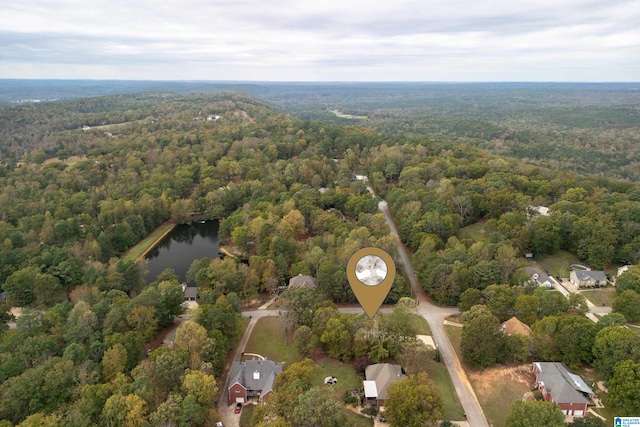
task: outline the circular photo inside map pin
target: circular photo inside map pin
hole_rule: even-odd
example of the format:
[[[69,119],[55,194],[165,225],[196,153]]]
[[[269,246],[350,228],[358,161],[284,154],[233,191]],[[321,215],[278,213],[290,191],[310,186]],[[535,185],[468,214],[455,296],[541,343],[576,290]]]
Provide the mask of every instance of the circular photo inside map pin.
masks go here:
[[[358,280],[362,283],[368,286],[377,286],[387,277],[387,266],[384,260],[380,257],[376,255],[366,255],[360,258],[356,264],[355,273]]]

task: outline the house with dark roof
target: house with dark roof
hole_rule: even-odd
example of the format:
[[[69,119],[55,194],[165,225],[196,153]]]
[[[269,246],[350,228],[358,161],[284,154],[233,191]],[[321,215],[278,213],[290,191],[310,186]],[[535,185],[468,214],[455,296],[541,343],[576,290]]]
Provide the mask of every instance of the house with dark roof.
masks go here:
[[[518,335],[516,334],[527,336],[531,336],[532,332],[531,328],[527,325],[519,320],[518,318],[514,316],[508,320],[502,323],[501,327],[505,335]]]
[[[583,287],[595,287],[606,286],[608,283],[605,275],[603,271],[583,270],[572,270],[570,274],[570,279],[571,283],[580,288]]]
[[[548,288],[553,288],[553,284],[550,279],[548,275],[537,267],[533,267],[527,266],[524,271],[531,277],[527,282],[532,282],[536,286],[542,286]]]
[[[185,287],[183,291],[184,299],[186,301],[196,301],[198,296],[198,292],[199,288],[197,287]]]
[[[282,364],[267,360],[248,360],[243,362],[234,362],[231,369],[228,391],[229,399],[229,403],[246,403],[249,398],[257,398],[260,404],[266,401],[273,390],[276,376],[282,372]]]
[[[389,385],[401,379],[406,377],[400,365],[385,363],[370,365],[365,369],[365,381],[363,381],[365,398],[367,403],[375,407],[379,410],[383,409],[384,403],[387,396],[387,390]]]
[[[545,401],[551,402],[557,404],[565,415],[580,416],[586,416],[590,396],[594,393],[581,377],[570,372],[564,364],[557,362],[533,362],[533,371],[536,377],[536,387],[542,394]]]
[[[315,288],[316,286],[314,278],[308,275],[298,274],[300,275],[295,276],[291,278],[288,285],[288,289],[299,288]]]

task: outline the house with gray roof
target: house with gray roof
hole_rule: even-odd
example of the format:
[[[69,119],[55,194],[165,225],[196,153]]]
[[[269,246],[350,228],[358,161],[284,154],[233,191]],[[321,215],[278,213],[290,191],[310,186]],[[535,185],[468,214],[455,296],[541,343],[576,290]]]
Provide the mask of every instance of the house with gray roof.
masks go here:
[[[571,283],[580,288],[585,287],[595,287],[606,286],[608,282],[605,275],[603,271],[583,270],[572,270],[570,274],[570,279]]]
[[[288,289],[299,288],[315,288],[316,286],[314,278],[308,275],[299,274],[299,275],[292,277],[289,282]]]
[[[530,279],[527,281],[532,283],[536,286],[542,286],[548,288],[553,288],[553,284],[546,273],[537,267],[527,266],[524,271],[529,275]]]
[[[282,372],[282,364],[267,360],[248,360],[243,362],[234,362],[232,366],[228,390],[229,396],[229,403],[246,403],[249,398],[257,398],[260,404],[266,401],[273,390],[276,376]]]
[[[365,381],[363,381],[365,398],[367,403],[375,406],[379,410],[383,409],[384,403],[387,396],[387,390],[389,385],[401,379],[406,377],[400,365],[385,363],[370,365],[365,369]]]
[[[186,301],[196,301],[198,296],[198,292],[199,288],[197,287],[185,287],[183,291],[184,299]]]
[[[592,390],[584,381],[581,377],[570,372],[564,364],[557,362],[533,362],[533,370],[536,377],[536,387],[542,394],[545,401],[551,402],[557,404],[565,415],[580,416],[586,416],[590,396],[594,394]]]

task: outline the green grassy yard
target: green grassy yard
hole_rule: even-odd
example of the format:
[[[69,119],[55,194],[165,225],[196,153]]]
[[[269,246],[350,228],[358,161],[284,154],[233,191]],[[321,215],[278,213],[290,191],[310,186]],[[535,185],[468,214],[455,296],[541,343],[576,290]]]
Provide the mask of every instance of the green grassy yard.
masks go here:
[[[285,345],[284,334],[284,329],[282,317],[278,316],[272,317],[265,317],[258,320],[246,345],[245,352],[252,353],[256,353],[276,362],[285,362],[285,367],[302,359],[293,344],[293,334],[289,331],[289,344]]]
[[[453,347],[460,360],[461,360],[461,351],[460,349],[462,328],[457,326],[445,325],[444,327],[446,332]]]
[[[357,414],[353,412],[348,409],[344,408],[342,410],[345,415],[347,419],[347,425],[351,427],[370,427],[374,425],[373,419]]]
[[[617,296],[615,288],[610,286],[606,288],[602,288],[591,290],[586,290],[580,291],[584,296],[596,306],[604,306],[611,307]]]
[[[464,416],[464,410],[461,405],[448,372],[444,363],[433,363],[427,370],[429,377],[433,382],[436,391],[443,401],[443,405],[444,419],[449,420],[462,420]]]
[[[166,233],[174,228],[176,224],[168,222],[166,222],[157,228],[145,238],[138,243],[123,255],[123,261],[136,261],[150,248],[154,245],[159,238],[160,238]]]
[[[559,276],[564,278],[568,278],[570,274],[570,268],[571,264],[584,264],[573,254],[566,251],[559,251],[552,255],[546,255],[542,257],[539,263],[543,270],[551,273],[554,277]]]
[[[459,239],[471,239],[475,241],[479,241],[486,237],[484,229],[484,221],[482,221],[462,228],[458,231],[457,235]]]
[[[314,384],[332,391],[335,399],[342,402],[347,392],[355,388],[362,388],[362,381],[358,376],[351,363],[343,363],[331,359],[321,362],[319,371],[314,380]],[[329,376],[335,376],[338,380],[337,384],[331,385],[324,384],[324,379]]]
[[[241,413],[240,422],[240,426],[243,427],[250,427],[251,425],[251,420],[255,407],[255,405],[251,404],[246,404],[248,405],[244,405]]]
[[[410,314],[411,324],[415,330],[417,335],[431,335],[431,331],[426,319],[420,316],[415,314]]]

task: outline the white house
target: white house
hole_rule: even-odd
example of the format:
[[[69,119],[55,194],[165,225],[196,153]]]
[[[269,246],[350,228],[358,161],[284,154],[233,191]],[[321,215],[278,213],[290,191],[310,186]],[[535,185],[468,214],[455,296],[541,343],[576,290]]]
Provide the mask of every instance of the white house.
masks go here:
[[[547,274],[538,268],[534,267],[525,267],[525,272],[532,278],[528,280],[536,284],[536,286],[542,286],[548,288],[553,288],[554,286]]]

